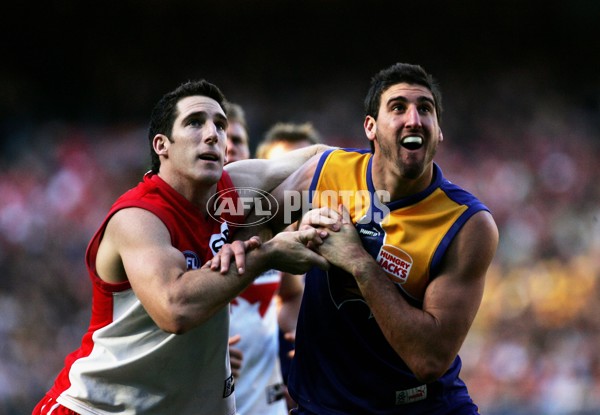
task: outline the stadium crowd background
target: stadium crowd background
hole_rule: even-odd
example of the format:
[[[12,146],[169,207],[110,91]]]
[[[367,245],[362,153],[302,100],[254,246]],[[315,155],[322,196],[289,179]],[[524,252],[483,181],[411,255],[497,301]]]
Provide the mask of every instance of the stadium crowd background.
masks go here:
[[[186,79],[204,77],[218,84],[230,99],[243,105],[248,115],[253,148],[270,125],[278,121],[313,122],[327,144],[364,148],[362,101],[371,74],[397,60],[421,64],[439,79],[444,97],[444,141],[436,158],[447,176],[481,198],[492,210],[500,229],[501,243],[489,275],[481,310],[463,348],[463,375],[473,396],[485,415],[588,415],[600,413],[600,187],[598,180],[600,153],[600,93],[598,20],[600,4],[592,1],[557,2],[474,1],[397,5],[377,0],[367,3],[335,0],[280,6],[275,2],[182,2],[176,7],[152,0],[141,5],[125,0],[112,8],[90,5],[84,15],[74,1],[44,3],[32,13],[23,3],[5,22],[5,62],[0,70],[0,134],[3,140],[0,155],[0,415],[26,415],[50,385],[66,354],[77,346],[89,319],[90,288],[83,261],[86,245],[115,198],[138,181],[148,168],[147,123],[152,105],[165,92]]]

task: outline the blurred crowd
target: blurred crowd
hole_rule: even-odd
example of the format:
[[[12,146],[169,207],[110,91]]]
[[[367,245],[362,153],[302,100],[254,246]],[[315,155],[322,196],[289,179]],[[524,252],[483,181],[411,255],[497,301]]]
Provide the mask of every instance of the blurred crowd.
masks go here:
[[[519,102],[502,102],[507,85],[499,83],[491,104],[472,111],[466,127],[460,116],[469,110],[466,103],[455,102],[454,119],[450,118],[437,159],[447,177],[478,196],[490,207],[500,228],[500,247],[489,274],[481,309],[461,353],[464,365],[462,375],[483,415],[588,415],[600,413],[600,190],[597,176],[600,156],[600,108],[575,106],[546,91],[542,99],[522,95]],[[0,415],[26,415],[51,384],[66,354],[76,348],[88,323],[91,289],[83,261],[86,245],[116,197],[141,179],[149,160],[145,125],[80,126],[57,121],[46,123],[10,140],[12,147],[0,161],[0,369]],[[325,143],[350,147],[367,147],[363,136],[350,137],[322,135]],[[314,120],[317,129],[327,133],[326,117]]]

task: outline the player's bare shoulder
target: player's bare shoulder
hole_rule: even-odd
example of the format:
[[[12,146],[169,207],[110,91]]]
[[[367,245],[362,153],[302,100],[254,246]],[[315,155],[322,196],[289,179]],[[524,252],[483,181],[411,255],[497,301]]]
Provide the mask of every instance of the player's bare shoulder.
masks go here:
[[[451,249],[453,249],[456,257],[461,259],[460,263],[468,264],[475,269],[479,269],[480,273],[484,275],[496,252],[499,239],[499,235],[497,226],[490,212],[483,210],[473,215],[465,224],[457,236],[456,241],[451,244]]]

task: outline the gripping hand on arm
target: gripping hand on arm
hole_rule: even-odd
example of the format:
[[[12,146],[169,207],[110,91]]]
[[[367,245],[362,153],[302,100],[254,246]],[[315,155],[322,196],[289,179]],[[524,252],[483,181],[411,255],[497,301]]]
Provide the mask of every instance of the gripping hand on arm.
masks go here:
[[[329,235],[317,249],[330,263],[344,270],[353,276],[376,321],[390,345],[408,366],[418,379],[424,382],[430,382],[438,378],[450,367],[464,341],[477,312],[483,294],[485,275],[493,257],[498,243],[498,231],[491,215],[484,211],[476,213],[467,221],[449,246],[438,274],[426,288],[422,308],[414,307],[406,301],[394,283],[387,276],[371,255],[365,250],[345,208],[340,207],[339,214],[342,218],[340,231],[329,231]]]
[[[322,233],[313,228],[301,230],[290,232],[281,232],[265,243],[261,245],[261,249],[268,255],[270,268],[293,274],[303,274],[313,266],[328,270],[329,264],[325,258],[307,247],[310,246],[320,246],[323,242]],[[245,261],[243,251],[246,246],[254,246],[254,242],[247,245],[248,241],[235,241],[229,244],[225,244],[221,249],[207,264],[213,271],[227,272],[234,256],[239,274],[243,274]]]

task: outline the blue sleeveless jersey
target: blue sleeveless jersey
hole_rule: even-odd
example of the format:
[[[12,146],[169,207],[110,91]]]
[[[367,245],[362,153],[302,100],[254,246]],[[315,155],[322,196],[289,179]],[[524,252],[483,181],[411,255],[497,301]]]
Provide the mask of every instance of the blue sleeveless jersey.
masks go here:
[[[425,385],[419,382],[386,340],[351,275],[337,268],[324,271],[314,268],[306,276],[305,291],[298,321],[295,356],[290,370],[289,389],[292,396],[300,406],[318,415],[399,414],[473,414],[477,411],[459,374],[462,362],[458,356],[445,374],[435,382]],[[364,246],[376,260],[406,299],[414,306],[421,307],[425,289],[436,274],[447,248],[464,223],[476,212],[488,209],[471,194],[446,180],[438,166],[434,164],[434,178],[429,187],[422,192],[400,200],[380,202],[371,179],[371,153],[367,150],[338,149],[323,153],[312,182],[310,192],[313,207],[345,205],[349,210]]]

